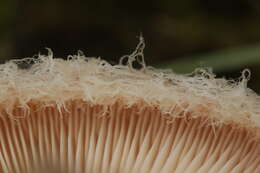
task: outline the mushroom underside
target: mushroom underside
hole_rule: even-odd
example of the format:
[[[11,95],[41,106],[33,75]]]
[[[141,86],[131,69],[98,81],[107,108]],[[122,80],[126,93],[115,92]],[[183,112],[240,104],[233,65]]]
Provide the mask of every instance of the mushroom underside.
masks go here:
[[[123,106],[119,104],[112,105],[105,111],[99,106],[86,103],[78,106],[74,101],[61,112],[57,106],[50,106],[40,109],[34,106],[30,106],[28,115],[24,116],[25,114],[23,109],[15,108],[10,116],[4,115],[0,116],[0,172],[9,173],[45,172],[92,173],[200,173],[260,173],[260,145],[259,140],[252,137],[246,129],[235,128],[231,125],[212,126],[203,118],[191,118],[187,117],[173,118],[169,115],[164,115],[157,109],[147,107],[145,108]]]

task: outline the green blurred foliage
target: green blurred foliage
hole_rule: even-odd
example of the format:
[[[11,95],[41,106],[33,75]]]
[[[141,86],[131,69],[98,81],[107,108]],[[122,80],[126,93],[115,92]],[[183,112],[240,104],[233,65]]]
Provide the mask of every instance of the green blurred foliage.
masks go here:
[[[12,20],[12,18],[14,14],[13,1],[11,0],[0,0],[0,59],[6,56],[10,50],[11,45],[10,42],[11,41],[10,36],[10,28]]]
[[[190,73],[196,68],[206,68],[210,67],[211,68],[217,73],[222,72],[226,72],[238,69],[245,68],[249,66],[256,65],[260,65],[260,44],[257,44],[257,45],[227,50],[218,51],[216,52],[199,55],[188,57],[184,57],[180,60],[175,61],[171,62],[167,62],[167,64],[159,64],[158,67],[169,68],[174,69],[175,72],[182,73]]]
[[[10,23],[10,19],[13,12],[11,8],[12,1],[11,0],[7,1],[9,0],[1,0],[0,3],[0,27],[1,25],[0,30],[1,35],[4,32],[6,32],[6,27],[8,23],[9,21]]]
[[[193,68],[208,66],[213,67],[218,76],[238,77],[243,68],[250,68],[254,77],[251,81],[260,81],[259,63],[260,55],[259,45],[260,41],[260,0],[184,0],[180,1],[168,0],[157,1],[153,0],[146,1],[134,0],[130,1],[110,0],[91,0],[87,1],[73,0],[0,0],[0,60],[4,61],[8,57],[20,57],[31,56],[39,52],[43,52],[45,47],[50,47],[54,52],[55,56],[62,57],[75,53],[79,49],[83,51],[89,56],[100,56],[113,63],[117,63],[120,56],[131,53],[138,41],[137,36],[142,32],[146,42],[145,57],[148,64],[172,69],[178,72],[190,72]],[[250,86],[260,92],[260,82],[251,82]]]

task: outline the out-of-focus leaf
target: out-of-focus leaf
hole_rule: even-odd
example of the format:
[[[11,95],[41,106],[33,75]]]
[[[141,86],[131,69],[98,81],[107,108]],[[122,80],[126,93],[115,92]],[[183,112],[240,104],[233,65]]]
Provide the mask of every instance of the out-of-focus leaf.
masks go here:
[[[13,5],[12,7],[12,1],[5,0],[1,0],[0,3],[0,24],[1,26],[0,31],[2,31],[3,25],[7,25],[5,24],[11,21],[9,21],[10,19],[10,18],[13,14],[15,9],[12,9]]]
[[[177,72],[184,73],[192,72],[195,68],[202,67],[209,67],[213,68],[214,72],[223,72],[246,67],[251,65],[260,64],[260,44],[257,44],[257,45],[229,50],[219,51],[214,53],[210,53],[206,54],[180,58],[174,62],[170,62],[166,64],[160,64],[159,67],[164,68],[170,68]]]

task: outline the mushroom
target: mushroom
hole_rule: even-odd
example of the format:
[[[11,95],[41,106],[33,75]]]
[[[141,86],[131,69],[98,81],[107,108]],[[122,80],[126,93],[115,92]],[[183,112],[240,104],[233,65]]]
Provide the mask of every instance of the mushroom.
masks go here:
[[[111,65],[106,61],[95,58],[87,58],[81,54],[71,56],[66,60],[54,59],[51,52],[47,55],[39,55],[38,59],[27,58],[20,60],[12,60],[0,66],[0,172],[6,173],[51,172],[86,173],[249,173],[260,173],[260,101],[259,96],[246,87],[248,70],[244,71],[240,80],[236,82],[217,78],[209,71],[201,69],[189,75],[179,75],[172,72],[147,67],[142,60],[142,52],[136,50],[133,54],[123,58],[128,58],[126,64]],[[131,65],[135,59],[142,65],[142,69],[136,69]],[[20,63],[33,64],[27,69],[19,68]]]

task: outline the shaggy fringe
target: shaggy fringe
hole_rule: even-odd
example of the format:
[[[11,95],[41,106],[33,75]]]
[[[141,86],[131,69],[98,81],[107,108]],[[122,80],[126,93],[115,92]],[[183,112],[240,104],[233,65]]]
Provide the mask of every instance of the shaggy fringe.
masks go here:
[[[170,70],[165,70],[157,69],[145,65],[143,51],[145,45],[142,37],[140,37],[140,41],[135,51],[130,55],[123,56],[118,65],[111,65],[106,61],[99,58],[87,57],[81,52],[76,55],[72,55],[68,56],[67,60],[53,58],[53,54],[50,49],[48,55],[43,55],[39,54],[37,58],[27,58],[19,60],[12,60],[4,64],[0,65],[0,111],[7,113],[8,116],[15,118],[12,113],[15,107],[22,108],[25,112],[30,110],[30,104],[39,103],[42,107],[46,107],[55,105],[60,109],[66,109],[66,102],[73,100],[80,100],[95,105],[102,105],[104,112],[112,105],[118,102],[127,107],[135,105],[141,105],[145,107],[154,107],[160,110],[164,114],[174,118],[188,116],[194,118],[202,117],[207,118],[209,125],[227,125],[231,124],[239,128],[246,128],[260,137],[260,97],[246,86],[250,76],[250,70],[244,70],[241,77],[238,81],[216,78],[214,74],[209,69],[196,69],[192,74],[181,75],[174,73]],[[140,63],[141,68],[137,69],[132,66],[134,62]],[[29,68],[19,68],[21,64],[29,66]]]

